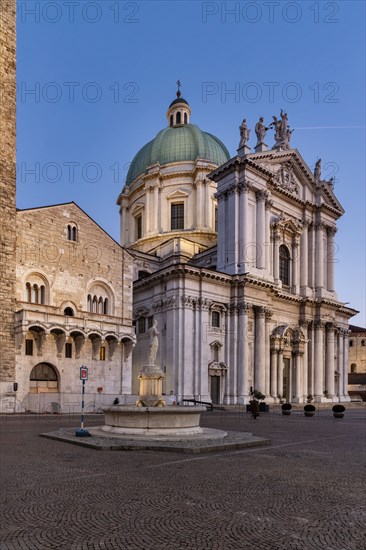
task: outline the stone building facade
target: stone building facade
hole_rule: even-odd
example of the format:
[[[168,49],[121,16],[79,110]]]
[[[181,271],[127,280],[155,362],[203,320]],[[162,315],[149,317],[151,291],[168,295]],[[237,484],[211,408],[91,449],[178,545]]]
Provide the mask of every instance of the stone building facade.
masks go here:
[[[17,211],[15,344],[17,369],[15,378],[18,383],[17,402],[24,409],[36,411],[52,410],[73,411],[80,409],[80,368],[83,364],[89,367],[89,379],[86,386],[87,395],[86,400],[90,410],[112,402],[117,397],[122,403],[131,392],[131,353],[135,338],[132,322],[132,257],[123,249],[74,203]]]
[[[191,122],[184,118],[188,103],[179,96],[168,108],[168,129],[163,130],[137,154],[132,164],[133,172],[119,198],[121,217],[121,242],[127,245],[135,258],[134,313],[138,340],[133,355],[134,381],[144,363],[148,348],[148,327],[157,319],[160,332],[159,365],[165,373],[165,393],[174,393],[181,399],[195,399],[229,404],[248,403],[252,388],[261,391],[271,403],[285,397],[288,401],[302,403],[310,393],[316,402],[349,400],[347,388],[348,364],[348,318],[357,313],[338,300],[334,284],[334,238],[337,230],[336,222],[344,212],[333,191],[333,181],[322,181],[319,161],[313,174],[297,150],[290,147],[290,131],[285,112],[276,124],[274,147],[269,150],[260,133],[262,121],[256,127],[258,141],[254,152],[249,151],[247,125],[241,127],[241,139],[237,155],[231,159],[222,143],[221,154],[227,158],[219,163],[209,148],[199,154],[199,162],[206,167],[200,172],[194,138],[185,128]],[[172,143],[180,144],[171,159],[167,159],[163,137],[168,135]],[[181,213],[179,233],[172,221],[176,213],[174,203],[180,204]],[[137,200],[140,206],[136,216],[149,217],[149,222],[144,223],[133,219]],[[132,227],[139,228],[138,239],[131,239]],[[160,210],[164,212],[164,224],[158,224]],[[145,154],[146,147],[154,152],[154,159]],[[152,191],[150,181],[153,176],[154,182]],[[217,164],[210,173],[207,169]]]
[[[13,384],[15,377],[14,315],[15,307],[15,234],[14,229],[16,221],[15,203],[16,185],[15,158],[16,145],[15,141],[16,131],[16,61],[15,57],[16,37],[16,27],[15,0],[6,0],[1,4],[0,11],[0,137],[1,142],[0,151],[0,300],[1,306],[0,329],[0,395],[4,395],[11,399],[13,395]]]
[[[349,373],[366,373],[366,328],[360,327],[354,325],[350,325],[349,328]]]

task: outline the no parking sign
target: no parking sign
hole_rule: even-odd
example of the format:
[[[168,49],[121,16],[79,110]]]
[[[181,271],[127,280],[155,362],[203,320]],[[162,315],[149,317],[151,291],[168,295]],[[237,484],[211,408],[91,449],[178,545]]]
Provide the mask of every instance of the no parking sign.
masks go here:
[[[80,369],[80,379],[83,380],[87,380],[88,378],[88,367],[84,366],[81,366]]]

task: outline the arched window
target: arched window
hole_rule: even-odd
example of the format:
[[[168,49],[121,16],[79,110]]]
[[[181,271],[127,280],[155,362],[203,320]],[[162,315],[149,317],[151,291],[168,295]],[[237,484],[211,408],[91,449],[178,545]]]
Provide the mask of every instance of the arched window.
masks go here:
[[[354,362],[352,365],[351,363],[351,373],[356,373],[357,371],[357,366]]]
[[[364,347],[365,345],[365,340],[361,340],[361,346]]]
[[[176,124],[181,124],[181,113],[179,110],[176,115]]]
[[[88,312],[92,312],[92,299],[90,294],[88,294],[87,299],[87,310]]]
[[[290,255],[288,249],[285,245],[281,245],[279,249],[279,275],[280,279],[284,285],[289,286],[290,284]]]
[[[45,304],[45,286],[43,285],[41,285],[40,290],[40,302],[41,304]]]
[[[77,241],[77,228],[75,224],[68,224],[67,227],[67,240],[75,242]]]
[[[32,302],[36,304],[40,303],[39,302],[39,291],[38,286],[39,285],[35,284],[33,286],[33,298]]]
[[[108,314],[108,298],[105,298],[104,301],[104,309],[103,313],[106,314]]]
[[[64,310],[64,315],[67,316],[74,316],[74,310],[70,307],[66,307]]]
[[[187,113],[184,113],[184,124],[187,124],[188,122],[188,120]]]
[[[95,295],[93,298],[93,305],[92,309],[93,313],[97,313],[97,298]]]
[[[351,338],[349,341],[349,347],[353,347],[353,341]]]
[[[31,285],[28,281],[26,284],[26,300],[27,302],[31,302],[32,300],[32,292]]]
[[[67,227],[67,239],[70,240],[71,240],[71,227],[69,224]]]
[[[71,240],[75,242],[77,241],[77,230],[76,226],[73,226],[72,229]]]
[[[103,298],[101,297],[99,297],[98,304],[98,312],[99,314],[103,314],[104,310]]]
[[[173,115],[170,115],[170,127],[174,126],[173,125]]]

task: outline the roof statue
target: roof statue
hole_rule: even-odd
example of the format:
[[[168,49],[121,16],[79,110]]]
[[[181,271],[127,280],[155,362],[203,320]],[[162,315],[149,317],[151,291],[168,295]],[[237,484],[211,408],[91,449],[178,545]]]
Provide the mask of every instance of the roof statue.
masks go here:
[[[275,116],[272,117],[274,121],[269,125],[274,127],[275,135],[275,143],[272,149],[281,149],[286,150],[290,149],[290,141],[293,130],[291,130],[288,124],[288,114],[281,109],[280,116],[281,118],[279,119]]]
[[[314,176],[315,182],[319,184],[321,179],[321,159],[318,159],[315,165],[314,174]]]
[[[245,146],[250,136],[250,131],[251,131],[247,126],[246,119],[243,119],[241,126],[239,127],[240,133],[240,139],[239,148]]]

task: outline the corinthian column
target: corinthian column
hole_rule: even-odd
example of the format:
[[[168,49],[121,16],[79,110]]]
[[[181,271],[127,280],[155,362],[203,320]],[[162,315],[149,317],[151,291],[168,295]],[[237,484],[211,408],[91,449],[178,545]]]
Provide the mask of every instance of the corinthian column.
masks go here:
[[[299,264],[299,246],[298,239],[295,237],[293,240],[293,246],[292,244],[293,251],[292,272],[292,291],[294,294],[298,294],[299,290],[298,272]]]
[[[299,352],[296,352],[294,357],[295,383],[295,402],[300,402],[301,390],[301,356]]]
[[[240,267],[239,269],[239,273],[245,273],[248,269],[248,255],[249,233],[248,222],[249,214],[248,197],[250,190],[252,186],[248,182],[244,182],[239,184],[240,195],[239,196],[239,263]]]
[[[327,230],[327,290],[331,292],[335,292],[334,277],[335,250],[334,237],[337,231],[337,227],[328,227]]]
[[[238,403],[244,403],[249,394],[248,379],[248,313],[251,307],[250,304],[242,304],[238,307],[239,313],[238,321],[237,356],[237,366],[238,382],[237,387]]]
[[[324,253],[323,230],[323,222],[317,222],[315,227],[316,231],[316,235],[315,240],[316,240],[315,259],[316,264],[315,267],[315,288],[324,288]]]
[[[323,340],[324,322],[317,320],[315,323],[314,338],[315,336],[314,351],[314,384],[315,400],[319,402],[323,396]]]
[[[334,325],[330,323],[326,325],[326,355],[325,359],[326,363],[325,366],[326,382],[325,387],[329,398],[334,398],[334,375],[335,377],[334,368],[334,353],[335,349],[334,342]]]
[[[275,228],[273,237],[274,241],[273,252],[273,271],[274,280],[278,285],[279,279],[279,246],[280,238],[278,234],[276,229]]]
[[[271,386],[270,390],[272,398],[277,398],[278,393],[277,390],[277,354],[278,352],[274,349],[272,349],[271,352],[270,359],[271,381]]]
[[[265,394],[265,325],[265,321],[266,309],[260,306],[260,307],[256,306],[255,309],[255,374],[254,379],[255,389],[259,390],[261,393]]]
[[[277,359],[278,360],[277,365],[277,389],[278,395],[283,395],[283,350],[279,348]]]
[[[345,400],[348,401],[350,400],[348,392],[348,354],[349,348],[348,329],[344,329],[344,351],[343,370],[343,374],[344,394]]]
[[[344,334],[343,329],[339,328],[338,331],[338,345],[337,364],[339,376],[338,387],[338,393],[341,400],[345,394],[344,387],[344,370],[343,366],[344,360]]]
[[[268,191],[262,190],[256,193],[257,216],[256,227],[256,267],[262,270],[265,266],[265,249],[264,245],[265,239],[265,201],[268,195]]]
[[[306,220],[304,220],[303,225],[303,231],[301,235],[300,244],[300,287],[305,290],[308,286],[308,226],[309,222]]]
[[[150,232],[150,185],[146,184],[145,187],[145,233],[147,236]]]

